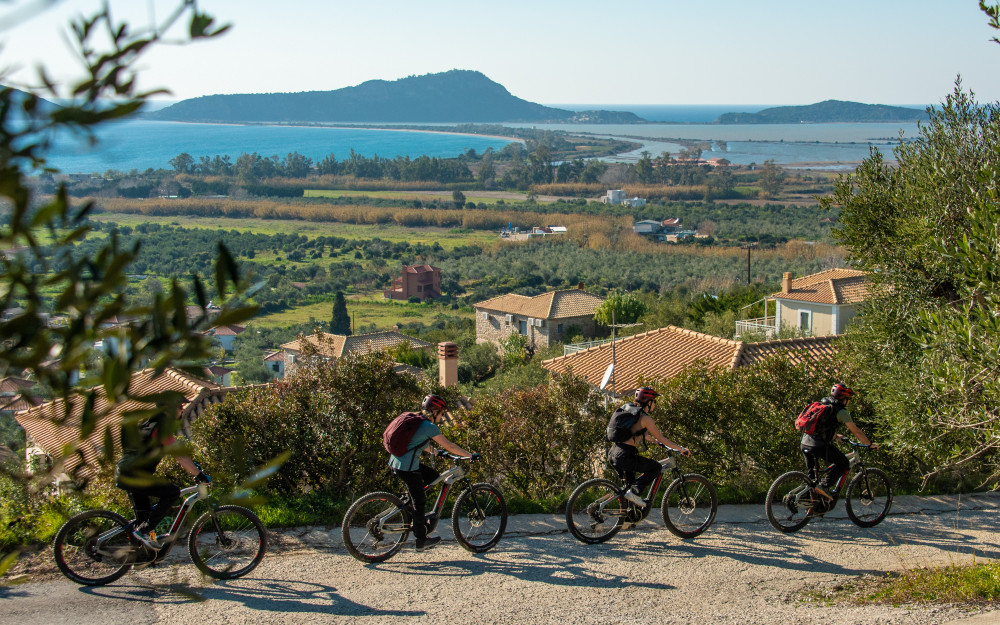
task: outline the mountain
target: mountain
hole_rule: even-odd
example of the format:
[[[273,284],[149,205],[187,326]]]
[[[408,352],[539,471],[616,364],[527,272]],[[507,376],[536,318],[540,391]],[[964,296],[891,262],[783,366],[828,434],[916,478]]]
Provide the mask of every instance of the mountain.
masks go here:
[[[802,106],[789,106],[769,108],[756,113],[726,113],[717,118],[714,123],[720,124],[832,123],[837,122],[910,122],[926,119],[927,115],[923,110],[894,106],[865,104],[845,101],[829,100],[814,104]]]
[[[213,95],[184,100],[166,108],[146,114],[147,119],[192,122],[343,122],[366,123],[461,123],[470,122],[493,123],[503,122],[568,123],[577,122],[600,123],[632,123],[644,120],[629,112],[599,111],[576,112],[543,106],[513,96],[504,87],[477,71],[452,70],[447,72],[409,77],[393,81],[374,80],[339,90],[290,93]]]

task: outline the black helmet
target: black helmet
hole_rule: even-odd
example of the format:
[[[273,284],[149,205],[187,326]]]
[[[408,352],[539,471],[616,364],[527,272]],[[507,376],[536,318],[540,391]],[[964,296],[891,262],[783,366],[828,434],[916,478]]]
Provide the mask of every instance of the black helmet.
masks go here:
[[[636,405],[645,405],[655,400],[660,394],[650,387],[641,387],[636,390],[634,396]]]
[[[853,397],[854,391],[850,388],[840,383],[835,383],[831,389],[830,395],[833,399],[842,401],[847,400]]]
[[[432,411],[447,410],[447,404],[444,399],[434,394],[430,394],[425,396],[421,404],[421,408],[426,411]]]

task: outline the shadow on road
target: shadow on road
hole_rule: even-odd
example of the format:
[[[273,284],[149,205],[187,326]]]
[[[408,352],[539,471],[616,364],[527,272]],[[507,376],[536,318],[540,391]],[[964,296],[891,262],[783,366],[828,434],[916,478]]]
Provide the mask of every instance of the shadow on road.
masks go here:
[[[81,588],[82,593],[130,602],[155,602],[159,605],[179,604],[215,600],[240,603],[247,608],[255,611],[287,614],[316,613],[326,615],[357,616],[412,617],[424,616],[425,612],[421,610],[383,610],[351,601],[340,596],[334,587],[312,582],[254,578],[219,582],[209,586],[201,587],[182,584],[155,585],[151,586],[117,585],[95,588]]]

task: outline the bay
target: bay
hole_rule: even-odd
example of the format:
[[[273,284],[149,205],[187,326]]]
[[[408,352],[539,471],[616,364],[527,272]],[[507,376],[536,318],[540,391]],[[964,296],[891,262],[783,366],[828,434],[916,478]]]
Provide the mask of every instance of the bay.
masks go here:
[[[473,149],[480,154],[488,148],[501,149],[514,140],[494,137],[438,132],[293,126],[203,124],[137,120],[109,123],[97,133],[98,143],[91,145],[81,137],[64,133],[57,136],[48,155],[48,165],[67,173],[101,174],[110,169],[122,171],[171,168],[169,161],[181,153],[187,153],[198,159],[203,156],[229,155],[234,163],[241,153],[257,153],[265,157],[275,155],[282,159],[291,152],[297,152],[317,162],[333,153],[339,161],[349,158],[351,150],[366,157],[377,155],[389,158],[399,156],[452,158]]]

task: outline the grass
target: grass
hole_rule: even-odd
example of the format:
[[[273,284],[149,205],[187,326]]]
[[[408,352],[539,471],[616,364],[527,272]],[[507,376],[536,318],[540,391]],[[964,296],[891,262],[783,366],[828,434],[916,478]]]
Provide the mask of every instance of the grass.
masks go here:
[[[445,313],[451,316],[467,316],[472,318],[473,313],[468,311],[446,309],[436,305],[414,304],[408,302],[383,300],[380,293],[347,296],[347,309],[357,327],[364,327],[374,323],[379,329],[386,329],[406,323],[419,322],[426,324],[433,322],[438,314]],[[327,301],[302,305],[293,309],[267,315],[260,315],[255,318],[254,323],[264,327],[287,326],[308,322],[312,318],[324,324],[328,323],[332,314],[333,296]]]
[[[822,598],[834,602],[845,602],[857,604],[945,604],[989,602],[1000,599],[1000,561],[988,563],[909,570],[901,573],[892,573],[882,577],[863,577],[836,588],[833,593]]]
[[[411,228],[395,225],[362,225],[333,222],[312,222],[296,220],[271,220],[255,218],[233,218],[186,216],[154,216],[110,213],[91,215],[93,221],[110,222],[132,227],[145,223],[153,223],[194,229],[229,230],[271,235],[279,234],[295,234],[313,238],[320,236],[336,236],[349,239],[365,240],[376,238],[392,242],[402,242],[432,244],[436,241],[444,248],[449,250],[462,245],[493,243],[497,242],[497,234],[492,231],[476,231],[465,229],[451,229],[431,227]]]

